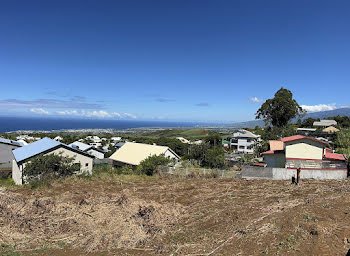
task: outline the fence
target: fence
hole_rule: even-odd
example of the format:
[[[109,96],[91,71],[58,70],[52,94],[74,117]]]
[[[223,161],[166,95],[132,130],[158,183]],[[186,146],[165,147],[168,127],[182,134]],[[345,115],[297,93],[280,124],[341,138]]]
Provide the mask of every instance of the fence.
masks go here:
[[[236,176],[236,172],[231,170],[219,169],[212,169],[191,167],[185,168],[187,167],[177,167],[173,168],[169,168],[166,170],[162,170],[162,172],[166,172],[169,174],[177,176],[201,176],[206,177],[225,178],[232,178]]]

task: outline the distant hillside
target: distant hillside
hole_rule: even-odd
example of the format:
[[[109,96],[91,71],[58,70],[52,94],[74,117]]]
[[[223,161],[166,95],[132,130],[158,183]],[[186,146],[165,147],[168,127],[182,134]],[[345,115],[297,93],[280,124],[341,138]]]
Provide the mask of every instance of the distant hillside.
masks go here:
[[[317,112],[309,113],[306,115],[306,118],[310,117],[315,119],[320,118],[325,118],[339,115],[340,116],[350,116],[350,108],[341,108],[337,109],[328,111]]]
[[[306,115],[303,119],[309,118],[320,119],[339,115],[340,116],[350,116],[350,108],[341,108],[337,109],[328,111],[315,112],[306,114]],[[229,125],[229,127],[238,128],[254,128],[257,126],[261,127],[265,125],[263,120],[251,120],[253,121],[248,121],[244,122],[234,123],[231,125]]]

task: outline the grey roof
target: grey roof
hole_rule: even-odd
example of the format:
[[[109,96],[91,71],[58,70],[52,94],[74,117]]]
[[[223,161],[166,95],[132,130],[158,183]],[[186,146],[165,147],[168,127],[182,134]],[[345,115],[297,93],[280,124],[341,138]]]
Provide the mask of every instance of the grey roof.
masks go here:
[[[115,147],[121,147],[126,143],[124,142],[120,142],[116,144],[115,143]]]
[[[91,145],[90,145],[77,141],[74,142],[68,145],[69,147],[80,150],[86,152],[90,150],[94,150],[99,152],[104,153],[103,151]]]
[[[58,141],[53,140],[49,138],[45,137],[45,138],[29,144],[23,147],[18,148],[12,151],[16,161],[20,162],[27,159],[37,155],[45,152],[51,149],[61,146],[71,150],[78,153],[91,157],[90,155],[79,150],[77,150],[66,145]]]
[[[237,134],[236,136],[234,132],[233,136],[235,138],[256,138],[260,137],[259,135],[255,135],[255,134],[249,131],[242,129],[241,129],[236,132]]]
[[[74,142],[68,145],[69,146],[73,148],[74,148],[84,151],[92,147],[93,146],[77,141]]]
[[[313,126],[326,126],[337,125],[337,122],[334,120],[322,120],[318,121],[315,121],[313,124]]]
[[[8,144],[13,145],[20,147],[23,145],[19,142],[12,140],[8,139],[0,138],[0,143]]]
[[[26,159],[41,153],[52,148],[57,146],[61,144],[60,142],[45,137],[45,138],[29,144],[26,146],[13,150],[13,153],[15,158],[17,162],[20,162]]]
[[[317,130],[316,128],[297,128],[297,131],[312,131],[313,132]]]

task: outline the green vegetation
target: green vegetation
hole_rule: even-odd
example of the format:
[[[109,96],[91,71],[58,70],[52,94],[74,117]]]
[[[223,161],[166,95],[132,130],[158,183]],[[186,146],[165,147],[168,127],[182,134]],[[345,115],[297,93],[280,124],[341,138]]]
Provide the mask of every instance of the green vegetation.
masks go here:
[[[305,114],[303,110],[299,105],[293,98],[292,92],[282,87],[281,89],[277,91],[273,98],[265,101],[257,112],[256,115],[256,119],[264,119],[266,125],[269,126],[280,127],[284,127],[288,124],[290,120],[298,116],[301,116]]]
[[[15,186],[15,184],[12,178],[6,177],[0,177],[0,187],[8,187]]]
[[[152,176],[155,172],[159,166],[164,166],[170,163],[172,161],[168,158],[167,158],[163,155],[158,155],[160,156],[154,155],[153,156],[149,156],[149,157],[142,161],[141,161],[140,165],[136,168],[137,173],[142,174],[149,175],[147,176]]]
[[[47,183],[52,180],[57,179],[61,177],[71,176],[71,175],[80,171],[80,164],[74,163],[74,159],[65,157],[61,155],[53,154],[47,155],[40,155],[35,157],[31,159],[31,161],[27,163],[23,171],[23,176],[28,184],[35,185],[39,183]]]
[[[205,160],[202,165],[210,168],[223,168],[225,165],[225,160],[224,151],[222,147],[213,147],[215,148],[208,149],[206,152],[205,156]]]

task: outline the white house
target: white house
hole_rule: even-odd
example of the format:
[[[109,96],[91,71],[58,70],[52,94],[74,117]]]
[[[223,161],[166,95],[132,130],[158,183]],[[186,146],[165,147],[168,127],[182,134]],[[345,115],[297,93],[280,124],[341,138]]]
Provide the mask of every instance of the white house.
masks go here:
[[[248,154],[254,153],[254,148],[255,150],[256,143],[260,141],[260,135],[256,135],[253,133],[249,131],[242,129],[239,130],[233,133],[233,135],[230,139],[230,147],[238,152]]]
[[[303,178],[328,179],[342,179],[347,177],[347,167],[345,155],[335,153],[329,148],[329,144],[323,141],[310,137],[299,135],[292,136],[283,138],[279,141],[270,141],[270,150],[263,153],[264,158],[267,167],[274,168],[286,168],[285,174],[289,170],[295,170],[301,167]]]
[[[95,157],[96,158],[100,159],[104,159],[104,152],[101,150],[96,148],[96,147],[77,141],[74,142],[68,145],[69,146],[76,149],[80,150],[89,154]]]
[[[313,126],[318,127],[325,127],[323,128],[327,127],[332,126],[337,126],[337,122],[334,120],[322,120],[318,121],[315,121],[313,124]]]
[[[61,136],[57,136],[53,139],[56,141],[62,141],[63,139]]]
[[[0,138],[0,173],[2,172],[6,173],[10,173],[12,166],[12,162],[14,158],[12,152],[12,150],[18,148],[22,146],[19,142],[8,139]]]
[[[119,137],[111,137],[111,141],[116,142],[118,142],[123,138]]]
[[[190,141],[182,137],[176,137],[176,139],[180,140],[182,143],[189,144],[190,142]]]
[[[12,177],[16,185],[21,185],[26,181],[22,174],[26,164],[34,157],[44,153],[44,155],[51,154],[60,154],[65,157],[74,158],[74,162],[80,165],[80,170],[79,174],[84,173],[92,174],[93,162],[93,156],[64,144],[49,138],[44,138],[26,146],[18,148],[12,151],[13,153],[14,159],[12,163]]]
[[[129,165],[136,166],[140,164],[140,162],[153,155],[163,155],[172,159],[179,160],[179,156],[172,150],[168,147],[164,146],[152,145],[140,143],[128,142],[124,142],[126,143],[109,158],[114,160],[116,164],[120,166],[125,164]]]

